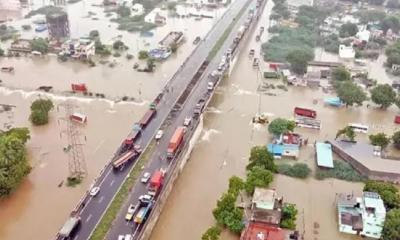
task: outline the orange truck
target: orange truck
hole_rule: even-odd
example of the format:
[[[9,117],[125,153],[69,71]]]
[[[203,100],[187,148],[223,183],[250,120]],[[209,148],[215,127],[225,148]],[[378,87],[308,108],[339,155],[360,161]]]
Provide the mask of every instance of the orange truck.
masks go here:
[[[185,127],[181,126],[176,129],[169,143],[167,151],[167,157],[169,158],[173,158],[183,142],[184,133],[185,131]]]

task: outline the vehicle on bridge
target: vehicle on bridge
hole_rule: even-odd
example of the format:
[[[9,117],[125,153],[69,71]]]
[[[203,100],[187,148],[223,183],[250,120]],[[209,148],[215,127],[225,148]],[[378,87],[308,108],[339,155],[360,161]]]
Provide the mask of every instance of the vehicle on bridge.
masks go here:
[[[130,206],[128,208],[127,213],[125,217],[125,220],[130,221],[132,220],[135,213],[136,213],[140,206],[140,203],[136,203],[138,204],[130,204]]]
[[[81,219],[79,216],[73,215],[65,222],[65,223],[59,232],[58,235],[62,239],[69,239],[72,237],[73,237],[79,226],[81,221]]]
[[[164,180],[165,171],[161,170],[154,172],[150,180],[150,182],[148,188],[148,194],[155,197],[159,192],[162,187]]]
[[[142,129],[145,128],[155,115],[156,114],[156,110],[154,109],[149,109],[142,118],[139,123]]]
[[[185,127],[178,127],[175,131],[169,143],[167,151],[167,157],[172,159],[179,150],[183,142],[183,139],[185,131]]]
[[[134,219],[134,222],[138,224],[140,224],[144,222],[147,218],[153,206],[153,202],[152,201],[146,202],[141,201],[140,206],[140,208]]]
[[[139,154],[140,153],[135,150],[129,150],[118,157],[112,164],[114,168],[115,169],[119,169],[139,155]]]
[[[198,114],[197,115],[201,114],[204,108],[205,102],[206,102],[205,99],[204,100],[203,98],[199,100],[194,109],[194,114]]]
[[[135,142],[139,137],[141,134],[142,127],[141,126],[139,123],[135,123],[135,124],[133,127],[133,129],[124,141],[123,141],[121,149],[121,153],[125,152],[134,148],[135,146]]]

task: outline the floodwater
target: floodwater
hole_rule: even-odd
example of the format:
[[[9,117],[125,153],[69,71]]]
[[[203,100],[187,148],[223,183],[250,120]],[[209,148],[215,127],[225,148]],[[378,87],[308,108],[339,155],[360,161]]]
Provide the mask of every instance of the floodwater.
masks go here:
[[[279,89],[271,90],[277,96],[259,95],[256,88],[262,80],[277,85],[282,83],[276,80],[263,80],[252,67],[252,61],[246,56],[250,49],[260,50],[260,46],[254,40],[256,34],[253,34],[242,51],[240,58],[230,77],[222,82],[218,88],[205,116],[204,128],[201,138],[194,149],[188,162],[170,195],[152,235],[151,240],[172,239],[176,240],[193,239],[200,239],[201,234],[210,226],[214,224],[212,212],[216,205],[216,201],[228,187],[228,179],[233,175],[244,176],[250,150],[252,146],[266,144],[272,139],[265,126],[251,124],[252,117],[259,111],[269,113],[274,117],[292,118],[294,106],[302,106],[315,109],[318,113],[318,117],[322,122],[322,130],[317,130],[297,128],[296,131],[309,139],[309,146],[303,146],[298,160],[283,160],[287,162],[300,162],[307,163],[314,171],[316,167],[312,143],[334,138],[338,129],[345,126],[350,122],[357,122],[369,125],[371,133],[384,132],[390,135],[396,128],[393,122],[394,117],[398,110],[394,105],[385,111],[374,107],[344,108],[340,109],[324,106],[323,98],[334,95],[323,93],[321,89],[315,90],[303,87],[290,87],[287,92]],[[303,239],[324,240],[351,239],[361,239],[355,236],[338,233],[337,216],[335,201],[337,193],[352,193],[361,196],[363,184],[330,179],[319,181],[311,177],[305,180],[301,180],[281,175],[276,175],[272,186],[285,201],[296,204],[299,211],[297,226],[301,233],[305,234]],[[268,2],[263,18],[260,22],[260,26],[268,26],[268,15],[272,2]],[[237,239],[239,237],[224,233],[223,239]],[[359,134],[356,138],[361,141],[367,141],[367,135]],[[263,38],[268,38],[265,32]]]
[[[222,8],[213,11],[215,18],[198,21],[191,19],[168,18],[167,24],[152,30],[154,37],[144,38],[135,33],[130,33],[116,30],[116,25],[105,18],[102,8],[93,6],[94,0],[85,0],[75,4],[67,5],[71,27],[72,36],[77,37],[87,34],[90,30],[99,29],[103,43],[112,43],[118,35],[129,47],[128,52],[134,55],[135,59],[129,61],[125,59],[124,55],[120,58],[109,58],[118,64],[113,68],[99,64],[92,68],[79,62],[71,61],[60,63],[53,57],[33,58],[25,57],[0,59],[0,66],[12,65],[16,69],[14,74],[0,73],[1,84],[0,89],[0,103],[14,105],[13,112],[0,112],[0,128],[10,125],[14,127],[30,127],[31,139],[28,143],[29,158],[33,167],[32,171],[18,189],[8,198],[0,200],[0,240],[36,239],[51,239],[60,228],[75,205],[113,155],[122,140],[147,109],[148,104],[176,71],[195,47],[192,43],[196,36],[204,37],[211,27],[226,9]],[[63,106],[67,101],[75,106],[75,110],[88,116],[88,124],[80,128],[84,145],[85,158],[88,174],[83,183],[74,188],[57,186],[68,177],[68,157],[63,149],[67,144],[64,119],[66,115]],[[157,64],[156,72],[151,74],[139,73],[132,69],[138,50],[156,47],[159,41],[170,31],[184,31],[186,40],[179,48],[177,53],[173,55],[165,62]],[[30,103],[39,97],[52,98],[57,107],[50,113],[50,123],[42,127],[34,127],[28,122]],[[107,99],[92,99],[80,97],[68,97],[62,93],[70,89],[70,83],[86,83],[91,92],[105,94]],[[12,10],[13,15],[6,18],[20,18],[28,11],[39,7],[48,1],[34,0],[32,5],[20,12],[17,8]],[[48,94],[31,91],[42,85],[54,86],[54,94]],[[29,20],[22,19],[6,23],[14,26],[18,29]],[[115,102],[123,96],[135,97],[136,102]],[[95,12],[99,20],[84,17],[89,11]],[[31,30],[30,32],[21,32],[23,37],[38,36]]]

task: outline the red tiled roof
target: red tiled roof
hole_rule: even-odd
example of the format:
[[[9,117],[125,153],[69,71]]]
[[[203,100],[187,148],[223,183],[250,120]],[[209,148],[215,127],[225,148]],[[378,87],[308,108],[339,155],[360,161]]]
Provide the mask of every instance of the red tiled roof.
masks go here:
[[[270,226],[266,224],[260,223],[250,223],[247,227],[242,233],[240,240],[284,240],[284,233],[282,229],[280,228]],[[257,236],[264,236],[264,238],[257,238]]]

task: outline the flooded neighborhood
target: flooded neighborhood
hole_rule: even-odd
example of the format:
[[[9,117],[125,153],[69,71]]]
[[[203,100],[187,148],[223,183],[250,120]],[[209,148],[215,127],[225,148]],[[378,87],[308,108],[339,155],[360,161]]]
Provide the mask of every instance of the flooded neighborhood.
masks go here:
[[[400,126],[399,68],[400,64],[400,0],[329,1],[325,0],[230,0],[187,1],[133,0],[5,0],[0,2],[0,240],[29,239],[123,239],[204,239],[271,240],[304,239],[308,240],[365,239],[395,240],[400,238]]]

